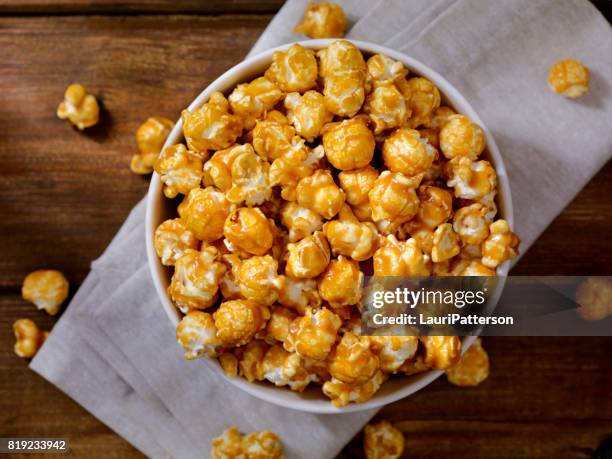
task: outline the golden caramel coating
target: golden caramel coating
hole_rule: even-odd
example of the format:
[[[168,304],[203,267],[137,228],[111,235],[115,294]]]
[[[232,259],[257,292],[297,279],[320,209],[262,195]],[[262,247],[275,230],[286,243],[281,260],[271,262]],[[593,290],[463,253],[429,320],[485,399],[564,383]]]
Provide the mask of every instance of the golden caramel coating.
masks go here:
[[[254,339],[246,345],[235,350],[239,360],[239,374],[250,382],[257,381],[261,381],[264,379],[263,366],[263,361],[265,354],[269,348],[269,346],[265,341],[258,339]]]
[[[301,179],[311,176],[325,154],[322,146],[318,146],[311,150],[306,146],[304,140],[297,136],[292,139],[292,149],[272,163],[269,173],[269,181],[272,186],[281,185],[281,196],[284,200],[291,201],[297,200],[297,187]]]
[[[156,252],[163,265],[170,266],[174,265],[177,260],[183,255],[186,249],[197,249],[198,242],[193,232],[188,229],[182,220],[177,218],[167,220],[160,224],[156,230],[154,236],[154,244]]]
[[[296,353],[301,357],[318,361],[326,359],[332,348],[336,340],[337,333],[342,323],[340,317],[330,310],[324,307],[315,311],[308,307],[304,316],[294,320],[291,324],[284,346],[287,351]]]
[[[239,285],[242,296],[247,299],[266,306],[272,305],[278,299],[278,295],[284,283],[284,276],[277,275],[278,263],[270,254],[265,256],[254,256],[246,260],[241,264],[239,274]]]
[[[489,357],[482,345],[481,339],[477,338],[475,342],[469,347],[461,357],[458,363],[453,367],[446,371],[448,381],[457,386],[465,387],[476,386],[485,380],[489,374]]]
[[[219,362],[226,376],[231,377],[238,377],[238,361],[237,357],[233,354],[229,352],[226,352],[218,356]]]
[[[210,453],[211,459],[244,459],[245,457],[242,448],[242,435],[235,426],[231,426],[224,431],[221,435],[212,439],[212,445]]]
[[[323,224],[321,217],[315,212],[299,205],[293,202],[289,202],[283,206],[281,213],[281,222],[289,231],[289,241],[294,242],[298,241],[308,236],[321,229]]]
[[[187,196],[179,206],[178,211],[182,221],[189,230],[192,231],[196,238],[206,242],[212,242],[220,239],[223,235],[225,222],[233,207],[223,193],[213,187],[195,188],[191,190]]]
[[[96,98],[91,94],[87,93],[86,89],[80,84],[71,84],[66,90],[64,96],[64,101],[60,103],[57,109],[57,116],[61,119],[66,119],[74,126],[81,130],[91,127],[98,123],[100,110]]]
[[[321,299],[318,291],[316,279],[295,279],[286,275],[284,284],[279,293],[279,297],[278,302],[283,305],[293,309],[302,315],[305,314],[307,307],[318,308],[321,304]]]
[[[61,305],[66,299],[69,293],[69,284],[67,279],[61,272],[54,270],[38,270],[28,274],[25,278],[22,285],[22,298],[36,305],[37,309],[44,309],[49,315],[56,315],[59,311]]]
[[[398,172],[410,177],[425,173],[431,166],[437,155],[436,151],[425,139],[420,137],[419,132],[412,129],[402,128],[395,131],[385,140],[382,150],[384,163],[392,172]]]
[[[427,185],[423,185],[416,191],[420,201],[420,205],[417,216],[418,221],[426,227],[432,229],[449,220],[453,211],[453,195],[448,191],[438,187]]]
[[[459,274],[462,276],[476,276],[480,277],[491,276],[495,276],[496,274],[495,270],[483,265],[479,260],[473,260],[461,270],[462,265],[458,265],[452,269],[451,275],[457,275],[457,271],[460,270]]]
[[[379,368],[379,359],[370,348],[369,338],[355,335],[350,332],[346,332],[343,336],[341,340],[338,344],[331,352],[328,358],[329,363],[328,367],[332,377],[348,384],[363,384],[373,377]]]
[[[241,135],[243,127],[243,121],[240,116],[230,113],[228,100],[219,92],[214,92],[210,97],[208,102],[191,112],[187,110],[182,112],[183,132],[189,149],[203,155],[207,155],[207,150],[217,150],[228,148],[234,144],[237,138]]]
[[[398,88],[408,103],[408,106],[411,112],[410,118],[408,122],[409,127],[414,128],[431,123],[434,111],[440,106],[441,99],[439,90],[432,82],[425,78],[419,77],[408,79],[400,79],[395,82]]]
[[[310,176],[300,180],[297,186],[297,201],[300,206],[305,207],[317,213],[326,219],[331,219],[340,211],[345,200],[345,193],[335,183],[330,171],[328,170],[319,169]]]
[[[323,272],[329,264],[331,255],[329,245],[323,233],[317,230],[313,235],[308,236],[296,243],[290,243],[287,245],[286,274],[297,279],[314,278]]]
[[[311,38],[339,38],[344,36],[347,20],[346,16],[341,6],[337,4],[329,2],[322,2],[320,3],[310,3],[305,12],[302,21],[293,28],[293,33],[301,33]]]
[[[256,121],[263,118],[267,111],[271,110],[282,97],[282,93],[277,85],[265,77],[259,77],[248,83],[239,84],[228,97],[231,108],[234,114],[240,116],[243,120],[245,130],[251,130],[255,125]]]
[[[183,144],[176,144],[167,147],[161,152],[155,164],[154,168],[164,185],[163,191],[165,196],[169,198],[175,198],[179,193],[186,195],[193,189],[199,187],[202,179],[203,171],[202,159],[188,151]]]
[[[250,144],[246,144],[246,151],[238,155],[233,161],[231,167],[232,186],[226,193],[227,200],[235,204],[245,203],[249,206],[260,205],[270,198],[272,194],[272,189],[268,179],[270,167],[269,163],[254,152]]]
[[[517,256],[520,239],[510,229],[506,220],[500,219],[491,224],[489,228],[489,235],[483,243],[481,248],[483,256],[482,260],[482,264],[490,268],[495,268],[505,261]]]
[[[473,122],[467,117],[463,115],[451,115],[441,129],[439,136],[440,147],[442,152],[447,159],[452,159],[458,157],[465,157],[474,160],[483,152],[486,145],[486,141],[484,133],[481,127]]]
[[[213,155],[203,166],[203,175],[202,180],[205,186],[214,186],[224,192],[230,189],[232,185],[232,181],[231,168],[234,160],[242,153],[248,152],[252,149],[248,143],[243,145],[235,145],[229,148],[217,151]]]
[[[332,260],[322,274],[318,281],[318,287],[321,298],[329,303],[331,307],[339,307],[358,304],[361,299],[362,293],[364,275],[359,266],[358,262],[346,258],[341,255],[336,260]]]
[[[40,330],[36,324],[31,319],[19,319],[13,323],[13,329],[16,341],[14,347],[14,351],[17,356],[24,358],[33,358],[46,339],[47,333]]]
[[[379,134],[386,130],[399,127],[405,124],[410,114],[410,110],[403,96],[391,82],[386,84],[377,84],[371,93],[367,96],[364,107],[364,112],[369,115],[374,124],[374,133]]]
[[[588,92],[590,72],[579,60],[571,59],[565,59],[554,64],[551,68],[547,79],[548,85],[553,92],[564,95],[569,98],[576,98],[581,96]]]
[[[456,115],[456,112],[451,108],[447,106],[441,106],[434,111],[431,121],[425,125],[427,129],[428,128],[434,129],[439,131],[453,115]]]
[[[221,345],[220,341],[216,338],[216,328],[211,314],[196,310],[188,312],[181,320],[176,330],[176,336],[177,340],[184,350],[185,358],[189,360],[198,358],[202,356],[207,356],[211,357],[216,355],[217,348]]]
[[[150,117],[141,125],[139,127],[136,133],[136,138],[139,151],[141,155],[146,158],[153,157],[153,161],[149,163],[152,168],[154,160],[161,151],[164,144],[174,125],[172,121],[163,117]]]
[[[427,336],[420,337],[425,349],[425,356],[424,361],[425,365],[431,368],[441,370],[446,370],[454,366],[459,361],[461,348],[461,342],[457,336]]]
[[[464,199],[480,199],[485,197],[496,190],[497,184],[497,176],[495,170],[489,162],[484,160],[473,162],[468,158],[464,157],[460,157],[452,160],[447,163],[447,168],[449,175],[447,186],[454,188],[454,192],[456,197]]]
[[[327,124],[322,131],[322,139],[325,155],[330,163],[337,169],[344,170],[352,170],[362,168],[368,166],[374,156],[375,142],[374,136],[367,124],[368,119],[365,117],[356,117],[349,120],[335,123]]]
[[[295,136],[296,130],[289,124],[289,120],[280,112],[275,110],[267,113],[266,118],[257,122],[252,132],[253,138],[253,146],[256,152],[264,159],[271,161],[281,157],[292,149],[292,140]]]
[[[217,329],[217,336],[222,343],[227,346],[242,346],[250,342],[258,331],[264,329],[270,316],[269,309],[265,306],[249,300],[230,300],[222,303],[213,315],[215,325]]]
[[[317,91],[311,90],[301,95],[296,92],[288,93],[284,100],[284,105],[287,111],[287,117],[294,126],[296,133],[311,143],[315,138],[319,136],[324,125],[333,119],[333,114],[325,107],[325,99],[323,95]]]
[[[593,321],[602,320],[612,314],[612,282],[602,278],[590,277],[580,284],[576,291],[576,302],[579,305],[578,312],[583,319]]]
[[[270,250],[273,244],[275,235],[273,222],[267,219],[261,210],[257,208],[245,208],[244,207],[235,210],[229,214],[225,221],[223,232],[226,239],[234,250],[238,250],[246,252],[253,255],[263,255]]]
[[[405,445],[405,440],[403,434],[388,421],[382,421],[378,423],[366,425],[364,429],[364,451],[367,459],[397,459],[401,457],[404,451]]]
[[[418,128],[417,130],[421,138],[423,138],[428,144],[436,149],[439,149],[439,132],[437,129],[429,128]],[[435,163],[435,159],[434,162],[426,172],[425,178],[433,181],[436,177],[432,175],[437,171],[433,167]]]
[[[238,254],[229,253],[222,256],[222,260],[226,266],[227,269],[220,282],[220,289],[222,297],[226,300],[233,299],[237,299],[241,298],[240,286],[239,283],[240,269],[242,264],[242,260]]]
[[[359,73],[347,73],[347,74],[325,77],[324,82],[323,93],[325,106],[329,112],[342,117],[352,117],[356,115],[364,104],[365,98],[365,82],[363,74]]]
[[[349,171],[343,171],[339,173],[338,178],[340,186],[345,193],[346,198],[346,202],[352,206],[356,206],[364,203],[369,202],[368,192],[372,189],[379,174],[377,170],[369,165],[366,167]]]
[[[260,432],[253,432],[244,436],[242,440],[242,450],[245,455],[245,459],[284,459],[282,444],[279,437],[274,433],[270,431],[264,431]]]
[[[430,229],[426,227],[420,226],[421,227],[412,228],[409,232],[412,238],[416,240],[418,247],[426,254],[430,255],[433,247],[433,240],[434,230]],[[406,223],[405,227],[409,225]]]
[[[422,353],[418,352],[412,359],[408,359],[398,370],[408,376],[420,373],[427,371],[431,369],[425,362],[424,356]]]
[[[151,173],[153,170],[153,165],[149,166],[146,163],[143,156],[139,154],[134,154],[131,159],[130,164],[130,169],[133,173],[141,175],[145,175]],[[153,163],[157,159],[157,155],[153,159]]]
[[[453,229],[452,225],[449,223],[445,223],[438,226],[434,232],[433,236],[431,256],[432,261],[436,263],[444,261],[453,257],[461,252],[460,251],[459,239]]]
[[[324,224],[323,229],[325,235],[330,245],[334,255],[343,255],[351,258],[357,261],[363,261],[372,257],[378,246],[378,232],[376,226],[370,222],[362,223],[354,216],[348,205],[345,205],[340,212],[340,219],[331,221]]]
[[[291,323],[297,316],[295,312],[285,307],[280,306],[276,306],[271,309],[271,316],[266,328],[266,335],[277,341],[282,343],[286,340],[289,333]]]
[[[317,83],[318,71],[314,50],[304,48],[298,44],[294,44],[285,51],[276,51],[273,55],[273,61],[271,65],[265,73],[265,77],[272,81],[284,92],[304,92],[315,87]]]
[[[317,53],[319,60],[319,73],[322,78],[326,78],[331,76],[355,73],[366,75],[367,69],[365,61],[361,52],[353,43],[345,40],[339,40],[332,43],[326,48],[321,49]]]
[[[185,250],[184,255],[175,262],[175,269],[168,292],[176,306],[184,313],[192,309],[204,309],[210,307],[216,300],[220,281],[227,268],[220,260],[220,253],[214,246],[208,246],[199,251],[191,249]]]
[[[386,84],[393,83],[399,79],[403,78],[407,75],[408,71],[402,63],[394,60],[385,55],[377,54],[370,57],[366,62],[367,70],[367,81],[369,86],[375,86],[381,84]]]
[[[429,276],[431,273],[431,266],[430,257],[421,250],[416,240],[412,238],[405,241],[398,241],[393,235],[389,235],[382,239],[381,246],[375,253],[373,257],[373,263],[374,275],[379,276]]]
[[[462,244],[480,244],[486,239],[489,234],[489,222],[487,218],[487,208],[483,205],[479,203],[475,203],[457,210],[453,218],[453,228],[461,240]]]
[[[380,232],[383,234],[392,234],[403,223],[414,217],[418,211],[419,201],[415,189],[418,185],[421,177],[409,178],[399,172],[384,171],[378,177],[369,193],[369,201],[372,208],[372,219],[376,222]]]
[[[370,203],[368,198],[366,201],[356,205],[351,205],[351,209],[359,221],[366,222],[373,222],[372,215],[372,211]]]
[[[370,342],[370,346],[374,353],[378,356],[381,370],[386,373],[395,373],[408,359],[412,359],[415,355],[417,351],[419,342],[417,337],[411,336],[373,336],[369,338]]]
[[[274,344],[265,354],[262,366],[264,378],[278,387],[287,386],[293,391],[302,392],[306,388],[309,383],[318,379],[317,375],[308,371],[305,366],[302,357],[295,353],[291,353],[287,351],[279,344]]]
[[[351,403],[362,403],[368,401],[380,388],[388,377],[381,371],[377,371],[371,379],[360,385],[355,385],[346,383],[338,379],[334,378],[324,383],[322,389],[324,394],[331,399],[334,406],[339,407],[345,406]]]

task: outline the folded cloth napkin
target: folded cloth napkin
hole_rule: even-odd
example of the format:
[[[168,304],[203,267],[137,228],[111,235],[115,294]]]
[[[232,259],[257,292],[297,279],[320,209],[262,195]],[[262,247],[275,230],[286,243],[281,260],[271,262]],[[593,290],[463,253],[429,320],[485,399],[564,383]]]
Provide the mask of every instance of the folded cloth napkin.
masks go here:
[[[612,33],[608,24],[588,2],[582,0],[490,2],[474,0],[382,0],[377,2],[340,0],[353,26],[347,37],[385,44],[415,57],[443,74],[471,102],[498,142],[510,176],[516,216],[516,226],[525,250],[583,185],[609,159],[612,151],[612,131],[604,128],[612,117],[612,94],[603,76],[612,74]],[[207,456],[211,439],[232,423],[245,431],[269,429],[282,435],[288,458],[332,458],[375,412],[320,416],[284,409],[256,399],[224,382],[200,361],[185,362],[149,277],[144,246],[144,201],[136,206],[103,255],[92,264],[92,270],[31,365],[32,369],[48,379],[148,456],[186,458]],[[546,86],[547,69],[555,60],[566,57],[580,58],[592,71],[591,93],[573,102],[549,92]],[[303,38],[290,32],[302,16],[307,0],[290,0],[283,6],[250,53]]]

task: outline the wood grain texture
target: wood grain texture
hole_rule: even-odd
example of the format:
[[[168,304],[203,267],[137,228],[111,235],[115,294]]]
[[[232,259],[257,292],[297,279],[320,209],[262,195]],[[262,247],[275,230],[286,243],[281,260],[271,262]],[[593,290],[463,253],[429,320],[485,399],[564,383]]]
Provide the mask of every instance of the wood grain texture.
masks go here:
[[[163,1],[5,0],[0,2],[0,225],[0,436],[68,436],[75,457],[141,458],[141,454],[59,390],[28,370],[26,362],[13,355],[12,321],[29,316],[47,330],[57,321],[19,299],[21,279],[31,270],[48,266],[64,271],[75,290],[89,270],[89,263],[102,252],[135,203],[145,194],[148,181],[129,172],[129,159],[135,148],[134,131],[148,115],[175,117],[208,83],[243,57],[269,20],[281,1],[183,2]],[[407,457],[506,458],[586,458],[612,430],[612,374],[609,338],[489,338],[484,341],[492,360],[491,378],[475,389],[459,389],[440,379],[412,397],[386,407],[378,417],[394,421],[407,435]],[[554,222],[513,270],[517,274],[612,274],[612,198],[612,163],[608,163]],[[84,84],[102,100],[104,111],[102,125],[83,135],[54,116],[66,85],[75,80]],[[344,458],[362,457],[360,436],[356,437],[339,457]],[[608,0],[596,3],[606,12],[612,2]]]

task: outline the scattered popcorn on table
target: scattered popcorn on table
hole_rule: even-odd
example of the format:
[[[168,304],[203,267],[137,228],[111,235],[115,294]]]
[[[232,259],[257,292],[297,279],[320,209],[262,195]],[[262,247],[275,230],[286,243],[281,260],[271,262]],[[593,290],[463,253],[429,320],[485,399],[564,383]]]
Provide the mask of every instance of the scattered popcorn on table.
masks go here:
[[[72,84],[65,90],[64,101],[60,103],[57,109],[57,116],[61,119],[66,119],[80,130],[84,130],[97,124],[99,120],[99,115],[100,111],[98,103],[95,97],[87,92],[85,88],[79,84]]]
[[[242,440],[242,449],[246,455],[246,459],[284,459],[282,444],[278,436],[270,431],[264,431],[262,432],[253,432],[244,436]]]
[[[139,153],[132,156],[131,167],[132,172],[139,174],[147,174],[152,172],[156,161],[169,134],[174,125],[172,121],[162,117],[150,117],[138,129],[136,135]]]
[[[17,356],[24,358],[32,358],[37,352],[44,342],[49,332],[43,332],[31,319],[20,319],[14,322],[13,327],[16,342],[14,346],[14,351]]]
[[[458,363],[454,366],[446,371],[448,381],[457,386],[476,386],[485,380],[489,374],[489,358],[487,353],[483,347],[481,338],[477,338],[475,342],[469,347],[461,357]]]
[[[183,347],[185,358],[189,360],[204,356],[215,356],[217,348],[222,344],[217,338],[215,325],[211,314],[195,310],[187,313],[182,319],[176,329],[176,337],[179,343]]]
[[[294,33],[301,33],[311,38],[336,38],[343,37],[346,29],[347,19],[345,14],[341,6],[337,4],[329,2],[323,2],[319,3],[310,3],[305,11],[303,20],[293,29]]]
[[[405,445],[405,440],[403,434],[395,427],[387,421],[383,421],[376,423],[372,423],[365,426],[364,431],[364,451],[367,459],[397,459],[401,457],[404,451]]]
[[[571,59],[566,59],[555,63],[551,68],[548,77],[548,84],[551,90],[556,93],[561,94],[569,98],[576,98],[581,96],[588,92],[590,72],[579,60]]]
[[[163,191],[165,196],[169,198],[173,198],[180,194],[186,195],[193,189],[199,187],[202,179],[202,160],[197,156],[188,151],[184,145],[180,144],[176,144],[166,147],[160,154],[155,164],[154,169],[160,176],[161,181],[164,185]]]
[[[595,321],[604,319],[612,314],[612,283],[606,279],[591,277],[581,283],[576,292],[576,303],[579,305],[578,312],[583,319]]]
[[[427,336],[420,337],[425,349],[425,356],[424,361],[425,365],[431,368],[441,370],[446,370],[454,366],[459,361],[461,349],[461,342],[457,336]]]
[[[69,293],[69,284],[66,278],[61,272],[54,270],[37,270],[27,275],[24,280],[22,286],[22,298],[36,305],[37,309],[44,309],[49,315],[56,315],[59,311],[61,305],[66,299]]]

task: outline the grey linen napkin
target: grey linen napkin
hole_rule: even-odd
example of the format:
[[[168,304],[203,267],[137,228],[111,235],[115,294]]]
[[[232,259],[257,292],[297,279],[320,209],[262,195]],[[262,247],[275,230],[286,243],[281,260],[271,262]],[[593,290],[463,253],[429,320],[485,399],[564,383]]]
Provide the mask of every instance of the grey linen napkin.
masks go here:
[[[609,158],[612,151],[612,133],[605,129],[612,119],[611,93],[602,76],[612,74],[612,38],[609,25],[589,3],[580,0],[489,2],[474,0],[378,0],[340,1],[353,25],[347,37],[385,44],[410,55],[439,71],[470,100],[499,143],[510,176],[515,208],[517,231],[523,239],[523,252],[576,193]],[[144,201],[136,206],[106,251],[92,265],[92,271],[30,366],[60,388],[148,456],[186,458],[207,456],[211,438],[232,423],[244,431],[271,429],[282,435],[289,458],[332,458],[375,412],[319,416],[280,408],[254,398],[230,386],[200,362],[184,362],[173,331],[156,296],[146,263],[144,239]],[[591,93],[579,101],[570,101],[549,92],[546,84],[547,71],[552,62],[563,57],[580,57],[593,72]],[[252,49],[251,54],[303,37],[290,32],[302,16],[307,0],[290,0],[285,4]]]

